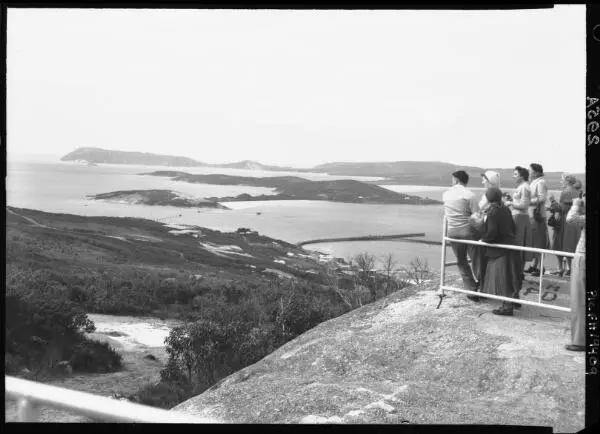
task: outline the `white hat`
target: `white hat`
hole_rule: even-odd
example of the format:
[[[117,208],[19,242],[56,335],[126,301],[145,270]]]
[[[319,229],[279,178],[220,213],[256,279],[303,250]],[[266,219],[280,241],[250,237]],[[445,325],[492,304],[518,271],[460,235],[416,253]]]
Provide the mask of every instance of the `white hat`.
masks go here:
[[[494,171],[487,171],[482,174],[482,176],[486,178],[489,183],[494,186],[500,188],[500,175],[498,172]]]

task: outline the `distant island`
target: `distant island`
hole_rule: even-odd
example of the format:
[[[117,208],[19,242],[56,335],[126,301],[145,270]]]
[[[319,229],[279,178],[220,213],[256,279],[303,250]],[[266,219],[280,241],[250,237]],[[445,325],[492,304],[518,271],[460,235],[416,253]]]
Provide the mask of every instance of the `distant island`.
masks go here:
[[[186,157],[137,152],[112,150],[90,147],[82,147],[62,157],[60,161],[73,161],[82,160],[98,164],[124,164],[147,165],[174,167],[205,167],[235,169],[270,171],[281,171],[303,173],[324,173],[335,176],[359,176],[383,178],[383,180],[367,182],[371,184],[388,184],[443,186],[449,186],[451,173],[457,170],[464,170],[472,177],[471,186],[480,186],[480,174],[487,170],[495,170],[499,172],[505,188],[512,188],[512,180],[513,168],[485,168],[473,166],[467,166],[435,161],[360,162],[333,162],[302,169],[283,166],[265,165],[255,161],[247,160],[232,163],[220,164],[209,164]],[[560,183],[562,172],[546,172],[545,176],[550,189],[556,190],[561,188]],[[585,173],[573,173],[585,186]],[[527,166],[528,162],[515,162],[515,165]]]
[[[209,200],[202,198],[195,198],[183,195],[174,191],[158,190],[133,190],[117,191],[88,196],[88,198],[95,200],[102,200],[119,203],[138,204],[161,206],[170,206],[192,208],[210,208],[229,209],[215,201]]]
[[[61,158],[61,161],[79,161],[84,160],[92,163],[109,164],[153,165],[158,166],[191,167],[207,167],[237,169],[252,170],[283,171],[292,171],[297,170],[290,167],[264,165],[255,161],[245,160],[239,162],[222,164],[209,164],[186,157],[139,152],[108,150],[92,147],[81,147],[69,153]]]
[[[141,175],[168,177],[175,181],[220,185],[243,185],[247,186],[271,188],[275,189],[277,194],[252,196],[244,193],[234,197],[211,197],[207,199],[214,202],[255,201],[290,200],[316,200],[351,203],[392,204],[419,204],[423,205],[440,204],[437,200],[395,192],[373,184],[352,180],[311,181],[300,177],[289,176],[279,177],[247,177],[216,174],[206,175],[199,175],[176,171],[157,171]]]

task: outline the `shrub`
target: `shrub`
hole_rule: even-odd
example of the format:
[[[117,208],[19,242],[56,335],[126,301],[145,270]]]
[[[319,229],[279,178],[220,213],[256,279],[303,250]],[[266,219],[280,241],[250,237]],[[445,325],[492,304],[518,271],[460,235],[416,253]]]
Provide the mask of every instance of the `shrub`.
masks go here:
[[[36,297],[31,295],[19,296],[14,294],[14,288],[9,288],[5,297],[6,307],[6,333],[5,350],[7,357],[4,369],[14,373],[25,366],[40,372],[53,368],[56,363],[62,360],[69,359],[74,370],[88,372],[104,372],[121,368],[121,356],[112,349],[108,344],[87,340],[82,333],[95,331],[94,324],[81,309],[68,300],[50,298],[47,292],[41,291]]]
[[[73,302],[79,303],[83,303],[87,301],[87,296],[86,292],[79,286],[75,285],[71,287],[71,288],[69,296],[69,300]]]
[[[25,364],[23,358],[17,355],[14,355],[9,353],[5,353],[5,374],[12,375],[18,373],[22,369]]]
[[[143,387],[133,395],[130,396],[129,399],[141,404],[167,409],[169,409],[186,400],[203,392],[204,390],[195,385],[192,385],[180,382],[166,382],[162,381],[155,384],[149,384]]]
[[[74,371],[87,372],[110,372],[118,370],[122,367],[122,356],[116,351],[106,342],[100,342],[92,340],[82,339],[71,351],[69,361]]]
[[[240,338],[244,334],[244,327],[241,323],[235,322],[224,324],[209,320],[199,320],[199,321],[172,329],[165,341],[170,364],[168,373],[162,377],[173,380],[173,374],[182,379],[181,373],[185,373],[185,378],[188,383],[205,384],[212,384],[224,375],[231,373],[237,367],[233,357]]]

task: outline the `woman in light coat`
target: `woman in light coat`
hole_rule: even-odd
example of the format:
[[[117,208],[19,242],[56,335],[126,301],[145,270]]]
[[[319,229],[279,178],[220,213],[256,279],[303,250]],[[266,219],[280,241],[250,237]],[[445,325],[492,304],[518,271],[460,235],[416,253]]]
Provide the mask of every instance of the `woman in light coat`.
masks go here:
[[[531,197],[531,193],[528,181],[529,179],[529,173],[527,169],[519,166],[514,168],[513,177],[517,186],[510,199],[504,203],[510,208],[516,227],[516,245],[527,247],[532,247],[532,230],[529,215],[529,208]],[[532,259],[532,254],[524,251],[521,254],[521,261],[523,265]]]
[[[586,250],[585,246],[586,242],[585,229],[585,204],[583,200],[579,198],[575,198],[566,218],[566,223],[577,225],[581,228],[581,234],[575,252],[575,257],[572,261],[572,276],[570,284],[571,290],[571,343],[565,346],[566,349],[572,351],[585,351],[585,316],[586,308],[585,275],[586,267],[585,254]]]

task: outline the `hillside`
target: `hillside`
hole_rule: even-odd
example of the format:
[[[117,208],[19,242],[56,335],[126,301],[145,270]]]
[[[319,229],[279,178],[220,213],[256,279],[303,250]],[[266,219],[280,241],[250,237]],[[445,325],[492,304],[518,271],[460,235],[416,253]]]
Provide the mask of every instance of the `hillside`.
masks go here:
[[[45,273],[51,273],[47,283],[63,286],[73,283],[86,286],[116,279],[124,286],[119,291],[136,291],[128,281],[140,280],[146,274],[153,277],[159,285],[170,278],[184,285],[190,277],[201,282],[224,283],[237,281],[252,282],[268,282],[278,275],[302,280],[319,281],[323,266],[309,253],[294,245],[249,231],[242,233],[227,233],[189,225],[170,226],[144,219],[107,217],[86,217],[77,215],[48,213],[34,210],[6,207],[6,271],[21,269],[43,278]]]
[[[491,314],[492,302],[474,304],[466,300],[463,295],[449,294],[437,310],[436,282],[427,285],[403,290],[378,301],[316,326],[254,364],[226,378],[205,392],[177,406],[174,410],[192,414],[213,417],[228,423],[369,423],[454,424],[499,424],[551,426],[556,432],[576,432],[584,427],[584,354],[568,352],[562,348],[568,339],[568,321],[564,315],[523,306],[516,317],[499,317]]]
[[[311,170],[317,172],[325,172],[334,175],[376,176],[387,177],[394,177],[400,174],[408,179],[415,176],[420,176],[429,173],[436,178],[452,172],[460,168],[468,172],[475,172],[482,169],[477,167],[465,166],[458,167],[452,164],[443,162],[403,161],[397,162],[366,162],[362,163],[358,162],[333,162],[315,166]]]
[[[229,185],[242,185],[272,188],[277,192],[273,195],[252,196],[248,194],[242,194],[235,197],[212,197],[207,199],[217,202],[264,200],[319,200],[354,203],[409,204],[440,204],[441,202],[434,200],[392,191],[376,185],[353,180],[312,181],[298,177],[289,176],[281,177],[245,177],[216,174],[212,175],[198,175],[177,171],[156,171],[144,175],[168,177],[175,181],[194,183]]]
[[[116,389],[129,400],[168,409],[204,391],[224,377],[256,362],[286,342],[318,324],[406,285],[404,281],[355,269],[345,263],[260,234],[247,228],[227,233],[189,225],[166,225],[144,219],[82,216],[50,213],[6,206],[6,297],[10,308],[6,316],[7,344],[5,351],[5,370],[10,374],[46,381],[37,374],[57,375],[52,370],[63,364],[72,364],[74,377],[59,377],[56,384],[107,395]],[[123,351],[124,363],[117,373],[106,352],[119,356],[104,341],[113,346],[116,342],[90,328],[86,313],[136,316],[144,322],[149,318],[185,320],[182,324],[194,333],[204,329],[215,345],[207,354],[219,363],[197,364],[185,383],[180,381],[184,372],[177,355],[153,365],[118,344],[115,349]],[[83,327],[86,335],[94,340],[82,346],[74,338],[66,342],[59,326],[67,327],[75,321]],[[178,346],[178,330],[174,330],[162,353]],[[45,412],[45,420],[65,420],[56,412]],[[117,327],[110,336],[128,336]],[[98,366],[95,371],[88,371],[92,363]],[[14,404],[9,413],[15,415]]]
[[[222,164],[209,164],[210,167],[226,168],[237,169],[252,170],[273,171],[295,171],[295,169],[288,167],[281,166],[265,165],[261,163],[254,161],[248,160],[244,160],[239,162]]]

